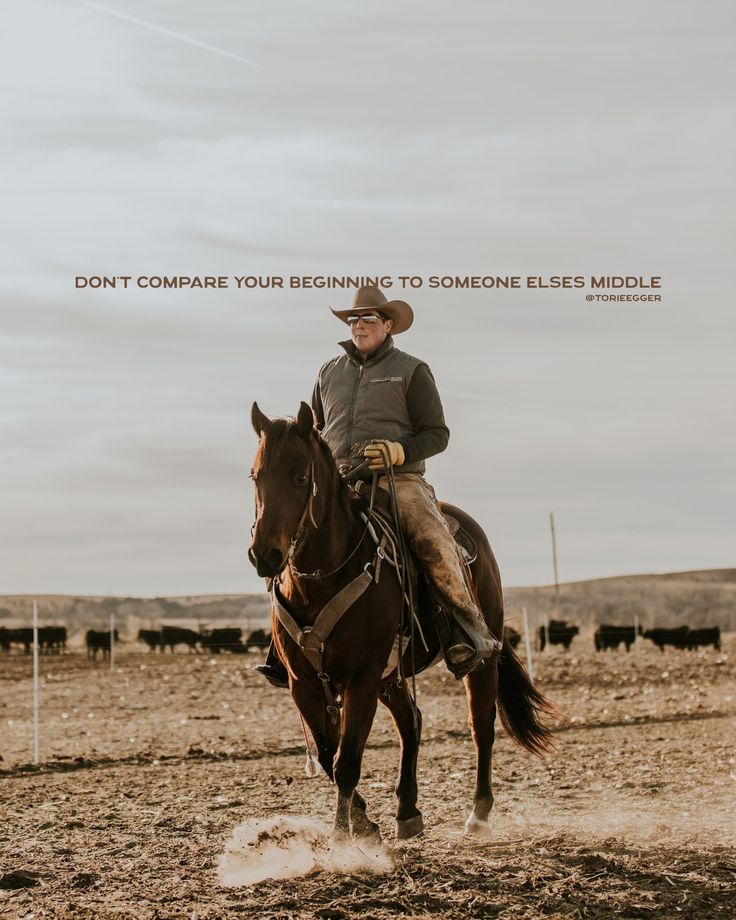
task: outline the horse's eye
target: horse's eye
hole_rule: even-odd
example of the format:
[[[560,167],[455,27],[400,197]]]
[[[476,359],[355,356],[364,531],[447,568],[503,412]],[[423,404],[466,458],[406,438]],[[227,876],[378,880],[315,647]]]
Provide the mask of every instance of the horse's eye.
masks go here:
[[[295,483],[300,486],[302,486],[306,484],[308,480],[307,474],[299,474],[295,476]]]

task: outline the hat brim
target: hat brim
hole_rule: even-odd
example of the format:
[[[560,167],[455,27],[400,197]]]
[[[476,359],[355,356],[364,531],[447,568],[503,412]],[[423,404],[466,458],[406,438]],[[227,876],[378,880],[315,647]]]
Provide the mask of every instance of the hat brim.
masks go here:
[[[382,313],[389,317],[394,322],[390,334],[395,335],[408,330],[412,325],[414,317],[413,310],[409,304],[400,300],[393,300],[376,307],[356,307],[345,310],[338,310],[330,308],[332,313],[347,325],[347,318],[357,312],[371,310]]]

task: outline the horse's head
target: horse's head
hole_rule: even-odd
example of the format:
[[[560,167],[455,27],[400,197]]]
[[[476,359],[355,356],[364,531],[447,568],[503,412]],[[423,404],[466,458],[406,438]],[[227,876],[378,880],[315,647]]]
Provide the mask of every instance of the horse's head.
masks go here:
[[[251,416],[253,427],[260,440],[252,471],[256,497],[256,515],[249,557],[261,577],[272,577],[280,573],[287,565],[291,549],[307,519],[314,521],[314,503],[317,486],[315,465],[321,456],[319,437],[314,428],[314,417],[309,405],[302,402],[296,419],[270,419],[262,413],[256,403],[253,404]]]

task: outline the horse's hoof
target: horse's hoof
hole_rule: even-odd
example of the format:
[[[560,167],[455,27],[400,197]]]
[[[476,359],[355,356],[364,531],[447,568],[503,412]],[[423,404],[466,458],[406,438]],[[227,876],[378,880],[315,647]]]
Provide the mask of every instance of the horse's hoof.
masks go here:
[[[420,813],[415,816],[408,819],[396,821],[396,838],[399,840],[409,839],[422,833],[424,829],[423,815]]]
[[[486,820],[477,818],[476,816],[471,814],[465,822],[464,831],[466,835],[482,837],[490,837],[492,832],[490,823]]]
[[[381,845],[382,841],[382,837],[378,825],[369,822],[369,826],[363,827],[358,830],[354,830],[354,839],[377,846]]]
[[[351,841],[351,834],[349,829],[337,828],[332,829],[329,839],[332,844],[340,845],[348,843]]]

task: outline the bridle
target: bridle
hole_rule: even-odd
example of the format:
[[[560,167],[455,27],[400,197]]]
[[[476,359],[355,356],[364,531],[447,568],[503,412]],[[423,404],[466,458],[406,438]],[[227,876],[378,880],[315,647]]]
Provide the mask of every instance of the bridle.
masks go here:
[[[289,542],[289,548],[286,565],[290,568],[292,574],[299,578],[319,580],[327,578],[337,573],[348,564],[358,551],[370,529],[376,489],[377,475],[373,475],[369,507],[365,517],[365,526],[354,548],[344,560],[335,568],[327,573],[317,568],[314,572],[301,572],[294,567],[292,560],[299,544],[309,531],[305,521],[309,520],[316,531],[318,526],[314,516],[314,500],[318,493],[318,488],[314,473],[314,459],[312,459],[309,469],[309,488],[307,498],[298,523]],[[366,461],[343,475],[344,480],[351,478],[363,469],[370,461]],[[251,537],[254,533],[258,516],[258,497],[255,495],[256,511],[254,522],[251,528]],[[253,563],[252,550],[249,550],[249,556]]]
[[[337,573],[346,566],[359,550],[371,525],[371,520],[374,504],[377,480],[377,474],[373,475],[369,507],[365,517],[365,526],[355,546],[348,556],[335,568],[327,573],[319,569],[309,573],[297,571],[292,562],[292,558],[300,540],[308,533],[304,522],[308,516],[315,530],[317,526],[313,512],[313,499],[318,494],[318,489],[314,474],[314,460],[310,465],[310,488],[306,503],[295,532],[291,539],[287,563],[293,575],[299,578],[319,580],[329,577]],[[360,470],[368,461],[352,471],[344,478],[348,478]]]
[[[312,460],[309,469],[309,488],[306,502],[295,531],[290,540],[290,546],[287,558],[290,565],[294,553],[299,542],[305,535],[307,531],[305,521],[308,516],[313,526],[316,530],[317,524],[314,517],[313,501],[319,491],[314,476],[314,460]]]

